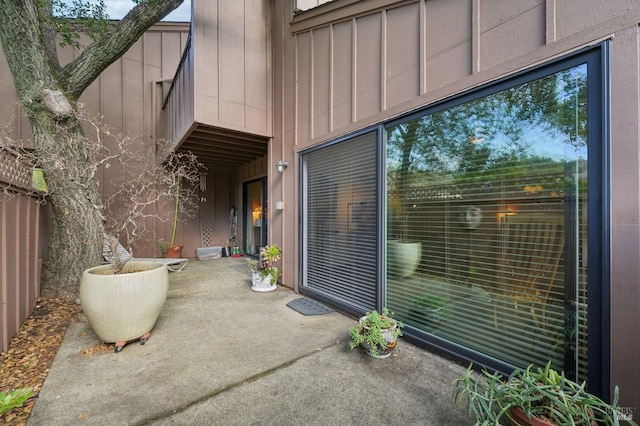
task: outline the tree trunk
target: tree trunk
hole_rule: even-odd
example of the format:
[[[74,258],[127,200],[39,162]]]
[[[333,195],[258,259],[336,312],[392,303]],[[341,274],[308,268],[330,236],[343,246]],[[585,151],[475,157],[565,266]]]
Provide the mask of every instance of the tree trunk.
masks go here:
[[[88,268],[100,264],[102,259],[103,227],[101,196],[92,172],[95,167],[85,149],[91,143],[77,143],[85,140],[76,120],[72,118],[70,127],[57,126],[54,132],[49,124],[43,120],[31,120],[38,151],[47,152],[47,156],[39,155],[40,166],[44,171],[51,194],[49,198],[53,209],[53,216],[51,238],[41,284],[41,290],[44,295],[59,295],[65,297],[75,297],[79,290],[79,280],[83,271]]]
[[[91,157],[92,144],[84,135],[78,119],[77,100],[85,89],[112,63],[124,54],[146,30],[181,4],[183,0],[147,0],[138,3],[130,13],[108,32],[85,48],[75,60],[61,68],[54,48],[55,42],[51,24],[45,17],[51,10],[49,0],[0,0],[0,40],[14,83],[20,104],[29,118],[33,133],[35,156],[38,166],[43,169],[50,193],[48,198],[53,207],[53,225],[50,244],[41,285],[43,294],[77,297],[82,270],[101,263],[103,213],[100,193],[95,177],[95,163]]]

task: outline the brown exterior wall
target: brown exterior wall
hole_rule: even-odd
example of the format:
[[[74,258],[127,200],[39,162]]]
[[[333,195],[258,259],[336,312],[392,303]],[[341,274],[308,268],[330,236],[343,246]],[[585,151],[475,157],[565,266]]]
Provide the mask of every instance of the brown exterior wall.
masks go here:
[[[188,35],[188,24],[160,23],[146,33],[124,56],[109,67],[83,94],[80,101],[91,114],[102,115],[105,122],[117,132],[133,135],[148,144],[155,143],[159,115],[156,82],[173,77]],[[45,256],[49,229],[49,210],[37,204],[35,199],[19,193],[15,196],[0,198],[0,350],[6,350],[9,342],[24,320],[31,312],[39,295],[41,263]],[[8,136],[16,140],[30,138],[31,132],[28,120],[19,111],[16,94],[4,55],[0,55],[0,101],[0,125],[4,126],[10,123],[7,129]],[[7,182],[12,183],[11,161],[3,156],[0,160],[0,186]],[[136,250],[137,256],[150,256],[157,255],[154,240]],[[79,53],[68,47],[59,53],[63,65]],[[101,189],[110,191],[110,178],[101,174]],[[179,236],[185,235],[189,228],[182,222]],[[26,170],[24,186],[30,185],[30,171]],[[159,234],[157,238],[170,236],[170,229],[168,233]]]
[[[189,24],[159,23],[143,35],[124,55],[105,70],[84,92],[79,101],[92,116],[102,116],[104,122],[114,129],[114,133],[135,137],[148,146],[154,145],[158,133],[163,133],[158,129],[160,116],[161,90],[158,83],[173,78],[188,37]],[[17,98],[3,54],[0,58],[0,75],[6,76],[0,84],[0,98],[2,102],[0,109],[0,124],[15,123],[10,128],[11,136],[16,139],[29,139],[31,132],[28,120],[21,114],[17,114]],[[161,238],[170,239],[171,231],[166,232],[160,223],[156,236],[151,236],[148,241],[135,248],[135,255],[141,257],[158,255],[154,241]],[[60,51],[61,64],[66,63],[76,57],[80,52],[71,48],[65,48]],[[107,193],[113,190],[109,176],[102,173],[99,176],[102,190]],[[177,238],[183,238],[189,231],[185,221],[181,221]],[[117,170],[111,169],[110,173],[118,174]],[[87,39],[82,39],[80,43],[88,43]],[[195,248],[190,252],[195,256]],[[198,242],[200,237],[198,229]]]
[[[27,317],[32,311],[40,294],[40,280],[42,265],[48,239],[48,216],[46,207],[39,203],[37,198],[29,196],[24,190],[30,188],[30,169],[16,167],[15,159],[6,153],[0,153],[0,351],[6,351],[10,341]]]
[[[284,283],[297,286],[298,263],[295,226],[298,216],[297,157],[302,150],[544,62],[605,40],[611,41],[611,258],[611,315],[611,384],[620,386],[623,406],[634,408],[640,414],[640,371],[636,367],[640,362],[640,342],[627,336],[640,336],[640,292],[638,259],[640,255],[639,185],[638,90],[640,6],[637,1],[565,0],[429,0],[407,1],[375,0],[362,1],[336,0],[293,17],[294,0],[274,3],[274,138],[270,153],[269,166],[280,156],[295,167],[278,177],[271,171],[270,190],[285,199],[287,207],[281,214],[271,213],[271,232],[284,249]]]
[[[195,101],[195,121],[201,123],[257,135],[271,136],[272,131],[271,104],[272,100],[271,85],[271,20],[269,3],[261,0],[217,1],[194,1],[193,6],[194,89],[197,94]]]

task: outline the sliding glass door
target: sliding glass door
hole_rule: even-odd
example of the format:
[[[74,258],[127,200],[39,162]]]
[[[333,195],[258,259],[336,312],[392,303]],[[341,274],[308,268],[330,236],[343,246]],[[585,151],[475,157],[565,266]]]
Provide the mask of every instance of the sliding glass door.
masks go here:
[[[588,67],[584,62],[469,101],[433,110],[387,127],[386,139],[387,220],[386,249],[387,306],[419,333],[445,340],[513,366],[543,365],[550,360],[553,366],[572,376],[586,377],[587,357],[588,178],[589,166],[587,108]]]

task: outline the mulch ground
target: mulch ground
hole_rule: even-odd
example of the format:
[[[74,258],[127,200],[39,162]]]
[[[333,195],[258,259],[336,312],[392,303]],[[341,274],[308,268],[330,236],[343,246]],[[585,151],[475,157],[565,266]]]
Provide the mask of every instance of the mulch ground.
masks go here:
[[[38,302],[34,311],[27,319],[11,341],[7,352],[0,352],[0,392],[7,392],[13,389],[33,387],[35,392],[39,392],[46,378],[62,340],[71,322],[78,318],[79,307],[74,300],[68,300],[57,298],[41,298]],[[25,425],[36,401],[37,396],[27,401],[23,407],[13,409],[0,418],[0,424],[15,425]]]

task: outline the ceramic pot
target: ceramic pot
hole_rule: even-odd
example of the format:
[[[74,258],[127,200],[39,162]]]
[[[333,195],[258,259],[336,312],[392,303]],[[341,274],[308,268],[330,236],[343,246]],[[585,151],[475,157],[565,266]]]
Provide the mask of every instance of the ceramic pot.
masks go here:
[[[182,250],[184,246],[182,245],[172,245],[168,247],[165,258],[182,258]]]
[[[271,284],[272,276],[267,274],[263,279],[260,272],[252,271],[252,285],[251,290],[259,292],[266,292],[275,290],[277,288],[276,283]]]
[[[517,426],[519,425],[522,426],[556,426],[555,423],[552,423],[540,418],[533,417],[532,419],[528,419],[526,415],[522,409],[518,407],[515,407],[508,410],[511,416],[516,422],[511,423]]]
[[[402,242],[395,240],[390,240],[388,243],[388,266],[389,264],[391,274],[402,277],[409,277],[414,274],[420,262],[421,256],[421,242]]]
[[[386,343],[386,348],[376,347],[377,356],[373,356],[370,352],[371,346],[366,341],[361,344],[370,356],[372,356],[375,358],[386,358],[390,356],[395,349],[397,345],[397,337],[394,336],[393,333],[397,327],[397,323],[394,322],[394,324],[392,328],[382,330],[382,334],[385,339]],[[366,316],[362,316],[359,320],[360,323],[362,323],[366,320]],[[370,328],[364,325],[364,329],[368,329]]]
[[[116,352],[123,347],[126,342],[142,338],[145,343],[150,331],[154,327],[167,296],[169,279],[167,266],[153,262],[129,262],[125,266],[123,274],[113,274],[111,264],[91,268],[84,271],[81,279],[80,292],[80,299],[83,311],[90,325],[100,339],[107,343],[116,343]]]

